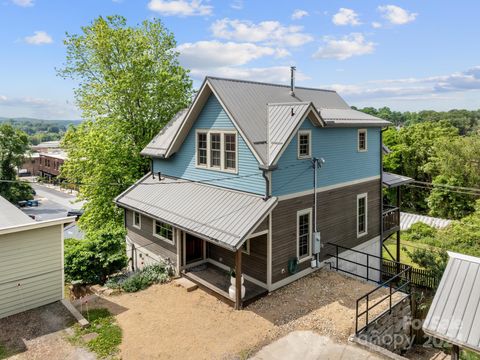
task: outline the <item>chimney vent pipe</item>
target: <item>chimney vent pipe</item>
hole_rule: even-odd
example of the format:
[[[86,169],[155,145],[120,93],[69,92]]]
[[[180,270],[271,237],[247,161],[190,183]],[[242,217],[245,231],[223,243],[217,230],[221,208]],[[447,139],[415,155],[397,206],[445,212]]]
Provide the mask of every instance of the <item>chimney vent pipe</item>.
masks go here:
[[[290,90],[290,94],[291,96],[295,96],[295,76],[296,66],[292,66],[290,67],[291,73],[291,79]]]

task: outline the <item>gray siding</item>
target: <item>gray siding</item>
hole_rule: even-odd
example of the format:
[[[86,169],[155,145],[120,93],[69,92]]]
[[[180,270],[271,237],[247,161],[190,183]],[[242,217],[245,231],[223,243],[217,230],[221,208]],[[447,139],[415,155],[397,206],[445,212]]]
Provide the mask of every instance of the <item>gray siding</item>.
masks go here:
[[[154,236],[153,235],[153,219],[144,215],[141,215],[141,228],[139,229],[133,226],[133,211],[126,209],[126,221],[127,235],[135,244],[135,245],[141,249],[146,250],[158,256],[163,259],[169,259],[172,263],[176,265],[177,259],[177,249],[176,251],[177,241],[176,245],[172,245]],[[178,241],[181,239],[175,239]]]
[[[318,227],[321,233],[322,244],[329,242],[340,244],[346,247],[354,247],[380,234],[380,196],[381,186],[380,179],[359,184],[318,193],[318,211],[317,215]],[[288,269],[288,259],[296,257],[296,231],[297,211],[313,207],[313,195],[307,195],[291,199],[280,201],[272,214],[272,284],[289,276]],[[357,194],[368,192],[368,234],[357,239],[356,224],[356,218]],[[327,258],[326,253],[332,251],[331,247],[325,246],[322,250],[321,260]],[[310,267],[310,261],[300,262],[299,271]]]
[[[63,265],[62,240],[62,225],[53,225],[48,227],[8,234],[0,236],[0,318],[51,303],[63,299]]]
[[[250,254],[242,253],[242,272],[245,274],[265,283],[267,282],[266,274],[267,270],[267,235],[261,235],[250,239]],[[207,243],[207,257],[211,259],[222,263],[232,268],[235,268],[234,252],[233,252],[210,243]]]

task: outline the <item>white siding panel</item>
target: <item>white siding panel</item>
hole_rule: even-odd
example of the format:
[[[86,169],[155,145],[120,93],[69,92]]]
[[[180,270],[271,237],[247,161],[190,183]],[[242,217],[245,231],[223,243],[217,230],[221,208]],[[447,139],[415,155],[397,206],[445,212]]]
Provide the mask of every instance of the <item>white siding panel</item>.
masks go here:
[[[8,316],[62,299],[63,285],[62,224],[43,228],[18,232],[0,236],[0,318]]]

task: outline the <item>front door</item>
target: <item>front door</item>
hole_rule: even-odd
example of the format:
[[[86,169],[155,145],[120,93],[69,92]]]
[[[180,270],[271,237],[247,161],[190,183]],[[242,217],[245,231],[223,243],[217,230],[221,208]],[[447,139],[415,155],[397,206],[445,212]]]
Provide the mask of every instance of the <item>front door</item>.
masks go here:
[[[186,264],[189,264],[203,259],[203,240],[190,234],[186,233],[185,243],[186,259]]]

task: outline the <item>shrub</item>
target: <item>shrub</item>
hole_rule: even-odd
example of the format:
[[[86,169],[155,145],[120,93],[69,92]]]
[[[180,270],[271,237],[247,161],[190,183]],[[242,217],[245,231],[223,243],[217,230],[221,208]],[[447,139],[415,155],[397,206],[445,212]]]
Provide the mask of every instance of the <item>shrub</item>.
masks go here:
[[[121,289],[126,292],[136,292],[145,289],[153,284],[164,283],[170,280],[170,278],[173,273],[173,268],[169,265],[165,263],[160,263],[154,265],[146,266],[143,270],[130,274],[129,276],[125,274],[118,275],[109,279],[105,284],[108,287],[114,289]]]
[[[104,283],[108,275],[120,271],[126,266],[125,231],[123,228],[115,228],[97,232],[88,236],[83,240],[78,240],[70,239],[65,242],[65,274],[67,281],[79,281],[86,284],[99,283]]]

